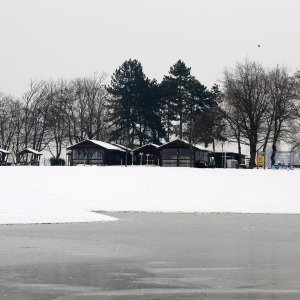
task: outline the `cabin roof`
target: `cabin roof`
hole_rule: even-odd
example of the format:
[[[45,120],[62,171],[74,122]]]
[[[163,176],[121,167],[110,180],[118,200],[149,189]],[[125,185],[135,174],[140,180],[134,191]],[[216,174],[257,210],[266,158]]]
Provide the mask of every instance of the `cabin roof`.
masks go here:
[[[158,149],[160,146],[156,144],[152,143],[147,143],[149,144],[146,144],[135,149],[134,148],[134,152],[138,151],[146,147],[152,147]]]
[[[30,153],[38,155],[43,155],[43,153],[38,151],[31,148],[27,148],[23,150],[22,150],[17,153],[17,155],[22,155],[28,153]]]
[[[225,157],[225,154],[230,155],[234,154],[235,155],[239,155],[239,153],[231,151],[222,151],[224,152],[220,151],[216,151],[215,154],[220,155],[222,155],[222,153]],[[246,157],[247,155],[241,153],[242,158],[243,157]]]
[[[178,144],[179,146],[181,145],[187,147],[189,147],[189,143],[186,141],[178,139],[174,140],[163,145],[158,148],[160,149],[167,148],[169,146],[173,144]],[[192,145],[194,149],[195,149],[207,152],[212,152],[208,150],[196,145]]]
[[[107,150],[112,150],[124,152],[126,151],[122,149],[121,148],[111,144],[101,141],[89,139],[85,139],[87,140],[82,141],[67,148],[67,150],[71,150],[77,146],[87,143],[91,143]]]
[[[11,152],[7,150],[1,149],[0,147],[0,153],[6,154],[10,154]]]
[[[111,144],[125,151],[130,152],[132,151],[132,149],[123,145],[117,144],[118,143],[113,143]]]

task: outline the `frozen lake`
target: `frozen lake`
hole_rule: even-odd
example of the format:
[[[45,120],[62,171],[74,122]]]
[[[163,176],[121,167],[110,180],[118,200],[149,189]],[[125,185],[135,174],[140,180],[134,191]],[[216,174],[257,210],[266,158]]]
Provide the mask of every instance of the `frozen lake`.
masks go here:
[[[111,215],[121,218],[120,222],[69,224],[0,226],[0,300],[38,300],[36,299],[78,300],[165,299],[300,299],[300,215],[196,214],[115,213]]]

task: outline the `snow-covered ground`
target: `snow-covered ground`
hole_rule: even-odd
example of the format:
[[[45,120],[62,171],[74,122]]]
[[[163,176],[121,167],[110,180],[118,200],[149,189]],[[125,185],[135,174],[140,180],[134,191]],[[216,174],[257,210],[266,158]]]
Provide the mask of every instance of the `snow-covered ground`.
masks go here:
[[[137,211],[160,212],[226,212],[249,213],[300,213],[300,173],[297,169],[292,171],[282,170],[251,170],[217,169],[166,168],[150,167],[0,167],[0,224],[81,222],[117,220],[115,218],[92,212],[96,211]]]

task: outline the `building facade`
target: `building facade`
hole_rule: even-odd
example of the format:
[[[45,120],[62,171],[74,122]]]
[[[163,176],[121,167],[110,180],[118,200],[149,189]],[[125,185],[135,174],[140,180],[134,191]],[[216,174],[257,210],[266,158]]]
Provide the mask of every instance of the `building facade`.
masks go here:
[[[85,140],[67,148],[68,152],[68,165],[72,166],[81,165],[119,165],[124,164],[126,156],[126,151],[114,145],[104,142],[96,140]]]

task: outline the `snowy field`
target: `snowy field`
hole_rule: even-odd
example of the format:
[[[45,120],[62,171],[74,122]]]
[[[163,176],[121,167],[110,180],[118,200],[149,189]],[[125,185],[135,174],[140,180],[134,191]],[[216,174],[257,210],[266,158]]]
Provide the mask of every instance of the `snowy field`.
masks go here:
[[[216,169],[165,168],[151,167],[0,167],[0,224],[35,223],[89,222],[94,221],[112,221],[117,219],[108,216],[110,211],[182,212],[219,212],[242,213],[283,213],[296,214],[300,213],[300,173],[297,169],[292,171],[282,170],[250,170]],[[98,211],[109,212],[104,215],[92,212]]]

